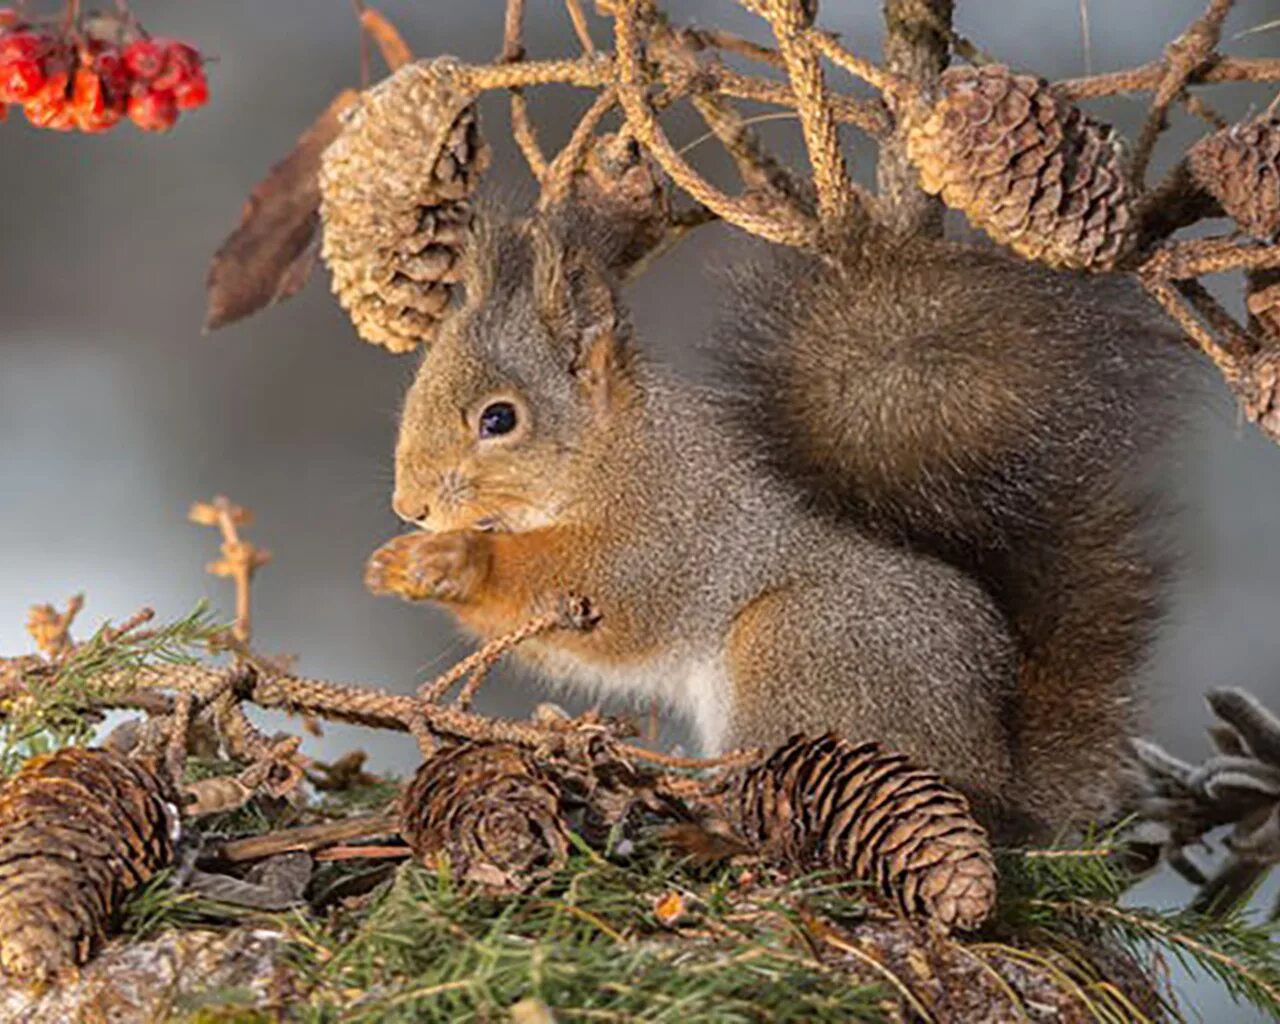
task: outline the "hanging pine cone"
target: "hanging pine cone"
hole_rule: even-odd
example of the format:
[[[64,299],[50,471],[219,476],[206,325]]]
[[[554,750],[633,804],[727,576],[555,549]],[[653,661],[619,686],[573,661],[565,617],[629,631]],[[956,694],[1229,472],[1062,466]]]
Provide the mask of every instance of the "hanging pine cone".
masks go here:
[[[934,105],[908,102],[905,117],[908,156],[919,172],[922,188],[963,213],[992,237],[1024,257],[1062,268],[1105,270],[1113,267],[1129,242],[1132,219],[1130,191],[1123,171],[1119,145],[1111,128],[1087,117],[1043,81],[997,65],[953,68],[943,73]]]
[[[177,799],[152,762],[128,759],[104,749],[71,749],[31,759],[0,791],[0,965],[9,976],[26,983],[43,983],[65,968],[84,963],[105,938],[126,895],[171,862],[178,830]]]
[[[521,889],[534,874],[563,864],[569,845],[558,789],[545,778],[533,760],[521,749],[505,744],[467,743],[442,750],[423,764],[403,792],[400,808],[402,834],[418,858],[424,861],[444,852],[457,876],[506,889]]]
[[[1280,232],[1280,117],[1265,115],[1253,120],[1235,124],[1202,139],[1192,147],[1187,156],[1188,164],[1197,183],[1218,200],[1227,214],[1232,217],[1240,228],[1259,240],[1273,240]]]
[[[363,339],[401,353],[429,340],[450,302],[452,288],[461,280],[463,251],[473,212],[470,199],[488,162],[488,151],[479,134],[472,92],[456,59],[442,58],[410,64],[364,94],[338,138],[326,149],[320,174],[323,256],[332,273],[332,287]]]
[[[913,766],[906,756],[888,751],[875,742],[854,744],[830,734],[813,740],[797,735],[764,759],[731,776],[721,797],[730,825],[768,857],[806,869],[835,868],[850,872],[854,878],[872,883],[910,914],[924,915],[949,928],[971,929],[981,924],[993,909],[996,893],[995,868],[986,833],[971,816],[967,800],[936,773]]]

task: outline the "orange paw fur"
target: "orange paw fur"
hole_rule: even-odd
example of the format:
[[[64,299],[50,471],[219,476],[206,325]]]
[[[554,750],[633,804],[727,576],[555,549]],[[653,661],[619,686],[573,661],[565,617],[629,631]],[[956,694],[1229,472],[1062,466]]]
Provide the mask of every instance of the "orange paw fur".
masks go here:
[[[489,557],[487,536],[471,531],[452,531],[438,534],[418,533],[405,534],[386,542],[371,555],[367,563],[364,577],[366,588],[373,594],[396,596],[406,600],[462,601],[473,593],[488,571]]]

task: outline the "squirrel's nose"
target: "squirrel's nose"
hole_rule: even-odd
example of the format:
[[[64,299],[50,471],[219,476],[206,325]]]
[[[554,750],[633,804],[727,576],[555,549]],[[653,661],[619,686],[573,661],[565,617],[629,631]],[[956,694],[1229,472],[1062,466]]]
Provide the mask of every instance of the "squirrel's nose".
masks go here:
[[[395,495],[392,502],[393,512],[403,520],[407,522],[419,525],[425,521],[429,514],[429,506],[425,500],[407,497],[402,495]]]

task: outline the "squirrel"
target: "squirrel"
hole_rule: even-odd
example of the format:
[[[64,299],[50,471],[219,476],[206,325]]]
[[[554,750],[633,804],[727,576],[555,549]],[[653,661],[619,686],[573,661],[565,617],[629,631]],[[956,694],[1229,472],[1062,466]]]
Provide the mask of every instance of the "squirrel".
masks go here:
[[[570,591],[588,596],[601,619],[593,630],[544,633],[516,653],[543,675],[607,696],[664,700],[688,719],[705,753],[779,743],[798,731],[879,740],[934,768],[969,795],[978,816],[1003,839],[1042,837],[1116,813],[1139,703],[1135,678],[1148,650],[1166,572],[1149,534],[1160,516],[1142,480],[1179,397],[1179,358],[1168,327],[1125,281],[1050,271],[974,245],[892,235],[871,225],[852,226],[818,252],[775,250],[736,275],[714,348],[724,356],[716,385],[696,385],[644,355],[618,293],[624,245],[588,217],[561,216],[478,226],[461,300],[427,350],[405,399],[396,449],[395,513],[423,530],[390,540],[368,562],[369,590],[441,603],[471,632],[487,638],[517,627]]]

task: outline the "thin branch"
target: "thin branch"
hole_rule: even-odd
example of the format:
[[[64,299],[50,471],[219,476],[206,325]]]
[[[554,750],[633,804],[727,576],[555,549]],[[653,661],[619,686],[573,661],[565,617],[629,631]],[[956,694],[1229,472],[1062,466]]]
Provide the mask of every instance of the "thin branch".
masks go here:
[[[706,70],[705,76],[708,89],[727,97],[796,109],[796,98],[785,83],[747,75],[717,63]],[[831,94],[830,99],[833,115],[838,122],[852,124],[876,138],[884,138],[892,129],[892,122],[885,107],[881,103],[863,101],[838,94]]]
[[[356,17],[359,30],[359,78],[361,90],[367,88],[370,83],[371,71],[371,52],[369,35],[363,23],[363,17],[365,6],[363,0],[350,0],[352,9]]]
[[[584,53],[595,53],[595,46],[591,36],[585,14],[579,0],[564,0],[565,7]]]
[[[394,25],[378,11],[366,8],[360,13],[360,21],[365,32],[377,42],[382,57],[389,70],[393,72],[413,61],[412,51]]]
[[[1083,62],[1086,75],[1091,75],[1093,71],[1091,34],[1090,25],[1089,0],[1079,0],[1079,13]]]
[[[767,239],[787,245],[806,245],[816,238],[816,224],[787,220],[777,215],[771,216],[723,192],[700,177],[677,152],[662,129],[648,98],[640,59],[641,43],[634,11],[628,6],[620,9],[615,18],[615,46],[617,63],[617,89],[629,126],[675,183],[697,201],[728,221]]]
[[[825,224],[832,225],[846,222],[855,210],[855,194],[845,164],[836,122],[828,97],[818,53],[803,31],[809,27],[807,14],[800,0],[765,0],[761,8],[777,40],[795,98],[814,179],[819,213]]]
[[[618,102],[614,88],[606,88],[601,91],[580,120],[569,140],[547,169],[542,179],[542,189],[539,201],[539,209],[548,209],[566,201],[570,194],[574,175],[582,166],[590,150],[599,123]]]
[[[949,33],[953,11],[953,0],[887,0],[884,7],[886,27],[884,66],[886,71],[908,81],[917,92],[930,92],[950,60]],[[940,200],[927,194],[920,186],[917,173],[907,156],[905,136],[901,130],[881,145],[877,169],[882,219],[901,233],[942,237],[944,207]]]
[[[776,50],[727,32],[712,28],[686,26],[672,30],[696,50],[712,48],[737,54],[781,70],[785,68],[784,60]]]
[[[1210,0],[1206,13],[1190,26],[1166,48],[1163,63],[1164,71],[1151,102],[1151,106],[1135,147],[1129,171],[1130,179],[1139,190],[1145,183],[1146,171],[1158,139],[1168,125],[1167,110],[1183,92],[1194,74],[1213,55],[1221,36],[1222,25],[1236,0]]]
[[[520,627],[490,641],[432,681],[419,688],[418,696],[423,702],[434,703],[440,701],[457,682],[477,671],[489,668],[506,653],[522,643],[544,633],[561,628],[586,628],[585,623],[581,626],[574,626],[568,619],[564,611],[558,610],[534,618]]]
[[[510,108],[513,136],[535,180],[541,181],[546,172],[547,162],[544,156],[529,114],[527,101],[518,87],[511,91]],[[515,63],[523,60],[525,53],[522,40],[524,9],[524,0],[508,0],[504,22],[503,44],[499,59],[502,63]]]
[[[1062,80],[1054,84],[1055,91],[1066,98],[1076,101],[1100,98],[1123,93],[1154,91],[1159,88],[1165,73],[1163,62],[1157,61],[1129,69],[1091,76]],[[1187,85],[1209,85],[1236,82],[1269,82],[1280,81],[1280,58],[1252,58],[1224,57],[1215,55],[1189,77]]]
[[[234,863],[257,860],[287,852],[316,850],[357,839],[398,834],[399,826],[398,816],[389,814],[371,814],[351,817],[332,822],[279,830],[260,835],[226,841],[212,845],[201,858],[203,862]]]

